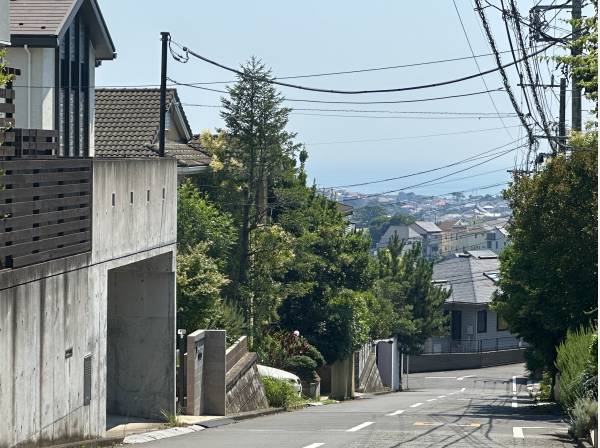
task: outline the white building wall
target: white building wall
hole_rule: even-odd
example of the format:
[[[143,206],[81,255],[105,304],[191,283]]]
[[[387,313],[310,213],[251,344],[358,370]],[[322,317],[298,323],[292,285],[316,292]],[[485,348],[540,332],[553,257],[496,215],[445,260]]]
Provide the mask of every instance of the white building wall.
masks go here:
[[[28,48],[31,55],[30,64],[26,50],[21,47],[8,47],[6,59],[10,67],[21,69],[21,75],[15,78],[13,84],[15,91],[15,104],[16,108],[15,119],[15,128],[54,129],[54,93],[55,87],[54,48]]]

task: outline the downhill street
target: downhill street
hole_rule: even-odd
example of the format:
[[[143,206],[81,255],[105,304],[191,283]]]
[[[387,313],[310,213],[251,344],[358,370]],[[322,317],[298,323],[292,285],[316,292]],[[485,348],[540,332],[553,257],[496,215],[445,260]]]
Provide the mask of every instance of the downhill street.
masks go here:
[[[408,391],[378,396],[368,396],[354,401],[316,407],[248,420],[195,433],[143,444],[149,448],[160,447],[194,448],[199,447],[223,448],[228,447],[266,448],[275,447],[305,448],[366,447],[382,448],[403,447],[568,447],[577,446],[567,435],[567,425],[552,408],[545,406],[533,406],[528,394],[524,366],[520,364],[475,370],[427,373],[410,375]]]

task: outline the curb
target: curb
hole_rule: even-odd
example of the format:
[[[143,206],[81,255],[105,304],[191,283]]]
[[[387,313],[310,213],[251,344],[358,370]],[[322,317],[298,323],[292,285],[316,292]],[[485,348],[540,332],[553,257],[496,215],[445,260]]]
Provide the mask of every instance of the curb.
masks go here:
[[[56,445],[46,445],[45,448],[81,448],[110,447],[123,443],[124,437],[112,437],[110,438],[100,438],[84,440]]]

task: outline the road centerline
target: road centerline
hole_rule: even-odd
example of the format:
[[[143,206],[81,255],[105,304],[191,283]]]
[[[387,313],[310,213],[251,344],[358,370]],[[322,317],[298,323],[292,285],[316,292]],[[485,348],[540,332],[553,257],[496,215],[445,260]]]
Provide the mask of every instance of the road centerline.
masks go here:
[[[416,403],[409,406],[412,408],[415,408],[422,405],[423,403],[421,402]]]
[[[388,416],[394,416],[399,415],[405,412],[405,410],[398,410],[396,411],[385,415]]]
[[[322,446],[326,444],[324,443],[313,443],[304,447],[302,448],[317,448]]]
[[[345,431],[348,432],[355,432],[374,424],[374,422],[364,422]]]

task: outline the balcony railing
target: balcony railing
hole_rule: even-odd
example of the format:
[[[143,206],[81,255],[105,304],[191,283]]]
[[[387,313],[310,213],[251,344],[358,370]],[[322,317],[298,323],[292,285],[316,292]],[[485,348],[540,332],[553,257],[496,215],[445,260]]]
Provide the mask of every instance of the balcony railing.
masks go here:
[[[428,340],[424,346],[422,354],[451,353],[474,353],[507,350],[527,347],[527,344],[518,338],[510,336],[506,337],[482,339],[476,340],[472,339],[466,340],[453,340],[449,338]]]
[[[0,269],[15,268],[91,251],[92,165],[91,159],[35,158],[16,158],[11,160],[0,160]]]

